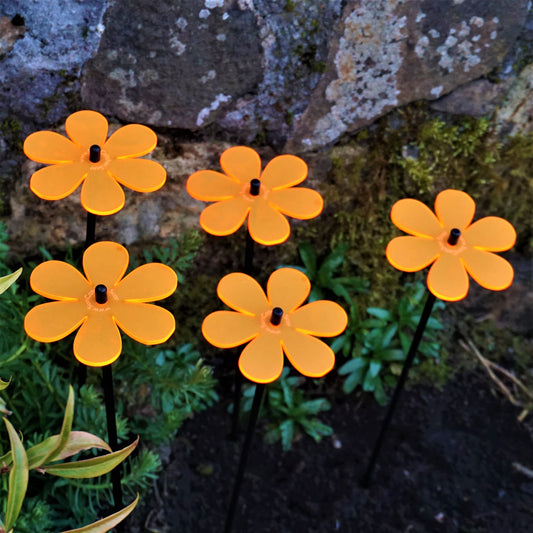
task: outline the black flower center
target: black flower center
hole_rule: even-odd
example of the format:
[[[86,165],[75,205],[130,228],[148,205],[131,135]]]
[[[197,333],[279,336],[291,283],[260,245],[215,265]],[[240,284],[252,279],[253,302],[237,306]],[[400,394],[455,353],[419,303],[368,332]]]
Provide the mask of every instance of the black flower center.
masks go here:
[[[252,179],[250,182],[250,194],[254,196],[258,196],[260,191],[260,188],[261,184],[259,179]]]
[[[283,310],[279,307],[275,307],[272,311],[271,318],[270,320],[271,324],[276,326],[280,325],[283,314]]]
[[[107,293],[107,288],[104,284],[100,284],[95,287],[95,298],[97,303],[99,304],[103,304],[107,303],[108,298]]]
[[[461,236],[461,232],[458,228],[453,228],[450,233],[447,243],[452,246],[456,245],[460,236]]]
[[[90,147],[89,158],[90,162],[94,163],[98,163],[100,161],[101,155],[101,149],[99,145],[93,145]]]

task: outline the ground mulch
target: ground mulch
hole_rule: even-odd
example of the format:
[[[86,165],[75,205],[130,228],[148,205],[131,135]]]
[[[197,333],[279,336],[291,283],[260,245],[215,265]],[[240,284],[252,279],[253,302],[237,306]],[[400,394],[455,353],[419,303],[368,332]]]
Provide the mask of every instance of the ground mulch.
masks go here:
[[[233,530],[242,533],[453,533],[524,533],[533,531],[533,479],[520,467],[533,468],[533,440],[529,431],[516,419],[520,412],[495,392],[489,379],[480,370],[457,374],[441,392],[433,387],[418,386],[405,390],[369,489],[360,488],[359,481],[385,412],[369,395],[363,394],[337,399],[329,412],[321,414],[321,420],[334,427],[335,435],[318,443],[304,436],[286,453],[279,446],[263,443],[259,425],[250,455]],[[152,496],[138,513],[143,525],[132,527],[131,531],[198,533],[222,532],[242,442],[228,439],[230,419],[227,413],[227,400],[187,421],[173,444],[170,458]]]

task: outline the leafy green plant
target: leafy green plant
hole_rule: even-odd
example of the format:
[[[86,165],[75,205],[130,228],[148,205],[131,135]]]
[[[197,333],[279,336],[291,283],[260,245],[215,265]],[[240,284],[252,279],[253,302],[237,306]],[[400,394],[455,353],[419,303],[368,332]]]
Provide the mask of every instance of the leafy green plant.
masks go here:
[[[181,344],[173,348],[161,349],[144,346],[128,342],[128,357],[118,360],[117,373],[127,385],[120,393],[131,407],[128,412],[132,430],[141,435],[143,439],[158,445],[172,438],[185,419],[213,404],[219,398],[214,389],[215,383],[211,368],[203,363],[199,352],[190,344]]]
[[[358,309],[355,305],[351,305],[348,325],[345,333],[333,341],[332,348],[336,353],[341,353],[350,359],[337,370],[341,376],[345,376],[343,391],[349,395],[360,384],[364,391],[372,392],[377,402],[383,405],[387,403],[385,384],[391,386],[395,385],[395,376],[401,372],[401,364],[405,360],[411,343],[412,335],[419,322],[426,290],[421,283],[407,286],[407,293],[401,297],[393,310],[371,307],[366,309],[367,318],[361,319]],[[438,331],[444,328],[437,318],[430,317],[425,332],[424,340],[420,344],[418,353],[426,357],[436,358],[439,354]],[[444,304],[438,301],[433,308],[437,311],[443,308]]]
[[[328,292],[344,299],[347,304],[351,306],[352,300],[352,294],[357,292],[362,293],[367,291],[368,287],[368,282],[360,277],[354,276],[341,276],[337,275],[339,270],[345,261],[345,254],[348,248],[348,244],[344,243],[339,244],[324,258],[320,264],[315,250],[311,244],[307,242],[302,242],[298,248],[304,267],[296,266],[292,266],[305,273],[310,280],[312,285],[309,301],[323,299],[328,296]]]
[[[144,262],[148,263],[155,262],[160,262],[169,266],[175,270],[178,275],[179,281],[183,282],[184,276],[184,272],[191,267],[199,249],[204,241],[203,235],[199,231],[193,230],[184,234],[178,239],[172,237],[163,245],[154,245],[149,249],[143,249]],[[134,267],[139,265],[132,260]]]
[[[37,343],[25,335],[23,324],[27,311],[42,299],[30,290],[28,279],[31,268],[25,268],[20,278],[0,296],[0,377],[7,381],[13,377],[9,391],[0,390],[0,411],[15,428],[24,428],[24,446],[27,450],[54,435],[66,406],[65,392],[69,383],[78,382],[77,365],[72,353],[72,336],[52,344]],[[118,440],[123,443],[138,433],[145,444],[168,441],[186,417],[217,399],[210,369],[199,362],[200,356],[192,347],[148,347],[124,338],[123,355],[114,366]],[[36,474],[31,470],[28,490],[16,528],[17,533],[56,533],[78,524],[90,523],[105,515],[112,497],[112,488],[109,475],[83,480]],[[105,411],[100,385],[100,373],[89,368],[86,383],[77,390],[75,426],[100,437],[107,435]],[[124,495],[134,497],[137,492],[141,494],[151,487],[162,467],[157,453],[145,447],[123,463],[122,487]],[[184,272],[189,266],[195,253],[195,239],[189,235],[178,248],[173,247],[166,257],[162,251],[149,251],[158,259],[178,262]],[[0,223],[0,276],[8,274],[13,269],[6,263],[9,249],[5,225]],[[74,264],[79,263],[79,252],[69,248],[61,258]],[[8,433],[0,431],[0,457],[10,446]],[[161,350],[173,352],[173,356],[165,355],[161,365],[155,362]],[[45,260],[58,259],[43,248],[40,252]],[[129,385],[135,381],[139,384],[137,390],[146,394],[137,396]],[[187,259],[180,262],[178,252]],[[0,492],[0,516],[3,497]],[[163,403],[163,391],[168,391]]]
[[[264,439],[271,444],[280,440],[284,451],[289,450],[294,440],[304,432],[318,442],[325,436],[332,435],[333,429],[319,420],[316,415],[331,408],[330,403],[324,398],[307,399],[300,386],[305,379],[304,377],[289,376],[289,369],[285,367],[280,378],[266,387],[265,392],[265,398],[260,413],[261,418],[268,420],[266,433]],[[250,411],[255,391],[255,385],[245,389],[243,407],[244,411]]]
[[[2,475],[9,475],[7,494],[5,500],[4,519],[0,521],[0,531],[6,533],[13,532],[27,492],[30,471],[35,470],[43,474],[49,474],[63,478],[82,479],[100,476],[109,472],[124,460],[137,446],[138,440],[121,450],[113,452],[106,443],[96,436],[86,432],[72,431],[72,425],[74,413],[74,393],[71,386],[60,434],[50,436],[37,444],[25,449],[17,432],[7,418],[3,417],[9,436],[10,450],[0,457],[1,470]],[[123,520],[133,510],[138,500],[138,496],[133,503],[121,511],[90,525],[66,533],[83,532],[104,533]],[[105,455],[88,459],[64,462],[64,459],[70,458],[85,450],[101,448],[110,452]],[[8,384],[2,383],[2,391]]]

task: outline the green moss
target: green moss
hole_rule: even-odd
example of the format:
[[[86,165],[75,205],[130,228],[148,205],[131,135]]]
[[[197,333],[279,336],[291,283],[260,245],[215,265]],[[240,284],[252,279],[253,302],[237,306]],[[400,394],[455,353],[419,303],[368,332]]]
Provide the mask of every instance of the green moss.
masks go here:
[[[386,260],[384,251],[391,238],[400,234],[390,221],[389,215],[392,204],[400,198],[414,197],[432,207],[437,193],[447,188],[454,188],[466,191],[475,199],[477,207],[476,217],[493,215],[505,218],[515,226],[518,234],[516,250],[529,253],[532,236],[530,208],[532,180],[530,170],[533,165],[533,135],[510,138],[503,143],[493,137],[488,119],[458,117],[448,122],[432,115],[424,105],[415,104],[385,117],[370,128],[357,134],[342,145],[332,148],[330,155],[332,168],[321,189],[326,208],[319,227],[313,230],[312,242],[316,242],[318,247],[330,249],[340,242],[348,242],[346,271],[371,281],[371,289],[361,305],[375,305],[386,308],[398,295],[403,279],[424,275],[403,274],[392,268]],[[299,237],[311,241],[304,227]]]
[[[296,3],[295,0],[287,0],[284,7],[285,12],[290,13],[294,12],[296,7]]]
[[[0,124],[0,131],[8,147],[15,152],[22,153],[22,147],[23,143],[22,138],[22,127],[20,121],[12,117],[6,117]]]

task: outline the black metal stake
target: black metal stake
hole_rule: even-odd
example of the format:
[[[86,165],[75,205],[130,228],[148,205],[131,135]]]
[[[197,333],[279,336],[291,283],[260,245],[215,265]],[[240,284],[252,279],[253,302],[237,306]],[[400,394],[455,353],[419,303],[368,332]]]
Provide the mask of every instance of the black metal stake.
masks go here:
[[[243,479],[249,452],[255,427],[257,420],[262,399],[265,386],[264,384],[257,384],[255,392],[251,411],[244,443],[242,448],[240,460],[229,507],[224,529],[224,533],[230,533],[231,531],[238,500],[240,489]]]
[[[91,245],[95,243],[96,239],[95,235],[96,225],[96,221],[97,217],[94,213],[87,212],[86,225],[86,231],[85,250]],[[82,363],[79,363],[77,371],[78,388],[84,385],[86,381],[87,377],[87,366]]]
[[[102,367],[103,384],[108,436],[109,445],[113,451],[118,451],[118,446],[115,405],[112,366],[111,364]],[[121,469],[118,464],[111,472],[112,488],[113,492],[114,508],[115,512],[122,509]]]
[[[232,427],[230,437],[232,440],[236,439],[239,428],[239,423],[240,407],[242,391],[242,383],[243,379],[238,367],[238,363],[239,355],[236,355],[235,360],[234,380],[233,399]],[[254,251],[254,241],[251,237],[247,228],[246,235],[246,241],[244,263],[244,272],[249,275],[251,275],[253,267]]]
[[[370,484],[374,468],[376,463],[390,423],[402,391],[410,369],[415,357],[434,304],[437,297],[428,291],[428,296],[421,316],[415,332],[413,338],[407,357],[404,363],[400,377],[395,389],[390,405],[382,425],[366,470],[360,482],[362,487],[367,488]]]
[[[87,212],[86,235],[85,248],[87,248],[91,245],[95,243],[96,239],[95,234],[96,224],[96,220],[97,216],[93,213]]]

